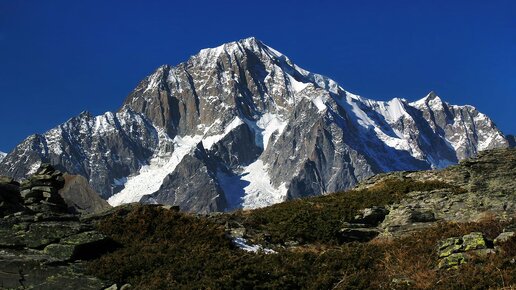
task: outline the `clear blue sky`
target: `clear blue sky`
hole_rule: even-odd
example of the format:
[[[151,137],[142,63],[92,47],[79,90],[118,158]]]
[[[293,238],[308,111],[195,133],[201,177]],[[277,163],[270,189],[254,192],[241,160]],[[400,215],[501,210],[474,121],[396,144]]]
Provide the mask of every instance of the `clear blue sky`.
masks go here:
[[[42,133],[84,110],[97,114],[118,109],[125,97],[137,83],[161,64],[178,64],[201,49],[250,36],[254,36],[285,54],[301,67],[333,78],[346,89],[365,97],[384,100],[399,96],[414,101],[432,90],[452,104],[471,104],[490,116],[505,134],[516,133],[516,1],[477,1],[473,0],[455,1],[396,1],[122,1],[0,0],[0,150],[7,152],[31,133]]]

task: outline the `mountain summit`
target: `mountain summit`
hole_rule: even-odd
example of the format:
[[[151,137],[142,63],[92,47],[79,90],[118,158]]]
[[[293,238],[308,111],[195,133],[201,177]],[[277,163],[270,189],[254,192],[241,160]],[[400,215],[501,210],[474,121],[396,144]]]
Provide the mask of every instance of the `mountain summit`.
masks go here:
[[[446,167],[483,150],[508,146],[508,141],[489,118],[471,106],[450,105],[433,93],[413,103],[397,98],[387,101],[377,101],[361,97],[346,91],[329,78],[303,70],[284,55],[253,37],[203,50],[185,62],[175,66],[163,65],[143,80],[127,98],[118,112],[95,116],[84,113],[41,135],[32,135],[21,143],[0,162],[0,173],[20,178],[35,171],[41,162],[49,162],[69,172],[85,176],[96,190],[113,205],[137,201],[178,205],[184,210],[202,212],[261,207],[289,199],[343,190],[376,173],[398,170],[415,170]]]

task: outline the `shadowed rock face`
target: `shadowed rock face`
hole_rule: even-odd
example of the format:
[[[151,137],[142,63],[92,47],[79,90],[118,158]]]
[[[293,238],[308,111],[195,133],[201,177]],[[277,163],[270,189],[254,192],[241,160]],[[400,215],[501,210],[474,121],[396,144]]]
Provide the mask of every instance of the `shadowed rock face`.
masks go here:
[[[508,135],[506,136],[509,143],[509,145],[511,148],[515,148],[516,146],[516,136],[512,135]]]
[[[59,193],[66,203],[69,208],[79,213],[92,213],[101,212],[112,207],[96,193],[90,186],[85,177],[78,175],[73,175],[65,174],[64,177],[65,183],[63,188],[59,190]]]
[[[288,199],[321,194],[347,189],[373,174],[391,171],[442,168],[475,155],[482,150],[508,146],[508,142],[489,118],[470,106],[456,106],[446,103],[433,92],[421,100],[411,103],[400,98],[385,102],[366,99],[346,91],[329,78],[302,70],[288,58],[253,37],[210,49],[206,49],[177,66],[164,65],[143,80],[127,98],[119,111],[95,117],[84,113],[41,135],[33,135],[22,142],[0,162],[0,174],[21,178],[34,170],[40,162],[50,162],[60,169],[86,177],[94,190],[113,204],[143,200],[178,205],[184,210],[207,212],[239,207],[261,207]]]

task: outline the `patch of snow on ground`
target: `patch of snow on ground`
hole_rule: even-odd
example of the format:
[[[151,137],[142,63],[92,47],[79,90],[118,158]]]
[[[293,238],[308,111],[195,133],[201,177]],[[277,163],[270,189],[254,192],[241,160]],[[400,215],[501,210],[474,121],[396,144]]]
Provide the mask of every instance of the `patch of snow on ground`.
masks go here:
[[[1,152],[0,150],[0,162],[6,157],[7,153]]]
[[[165,177],[172,172],[173,172],[184,156],[191,152],[201,140],[202,136],[199,135],[195,136],[188,136],[182,137],[176,136],[172,141],[175,150],[171,153],[162,153],[151,159],[149,165],[145,165],[141,167],[139,172],[137,175],[128,177],[127,181],[123,190],[109,198],[108,203],[113,206],[115,206],[126,203],[137,202],[141,199],[142,196],[153,193],[159,189]]]
[[[277,252],[271,249],[265,248],[264,248],[260,245],[252,245],[248,244],[247,240],[243,238],[235,238],[234,240],[233,238],[233,243],[239,248],[243,250],[248,252],[252,252],[256,253],[257,252],[262,251],[266,254],[270,254],[275,253]]]

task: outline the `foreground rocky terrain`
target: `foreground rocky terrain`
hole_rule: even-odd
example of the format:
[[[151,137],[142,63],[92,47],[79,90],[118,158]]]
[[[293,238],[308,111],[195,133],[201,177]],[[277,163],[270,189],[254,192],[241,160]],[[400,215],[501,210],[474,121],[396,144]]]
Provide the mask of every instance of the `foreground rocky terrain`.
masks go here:
[[[113,249],[117,246],[111,239],[95,230],[92,221],[76,215],[58,192],[66,184],[62,173],[55,170],[52,166],[45,164],[36,171],[28,180],[24,180],[21,184],[9,178],[0,177],[0,236],[0,289],[101,289],[107,286],[105,282],[92,276],[84,274],[84,261],[97,257]]]
[[[164,65],[140,82],[128,96],[118,112],[94,116],[85,112],[44,133],[29,136],[0,161],[0,174],[20,179],[35,172],[41,163],[48,162],[69,173],[84,176],[96,192],[113,205],[132,202],[159,203],[179,206],[182,210],[204,213],[242,208],[257,208],[296,198],[330,193],[351,188],[359,182],[375,174],[392,171],[443,168],[488,149],[508,147],[508,141],[488,116],[468,105],[460,106],[449,104],[433,92],[414,102],[399,98],[388,101],[377,101],[361,97],[345,90],[331,79],[302,69],[286,56],[253,37],[201,51],[177,66]]]
[[[29,179],[19,183],[9,178],[0,178],[0,289],[127,289],[132,286],[136,289],[352,289],[477,289],[515,287],[516,281],[516,149],[498,149],[482,152],[476,159],[467,159],[444,170],[397,172],[377,175],[366,180],[352,190],[290,201],[254,210],[239,210],[228,213],[194,214],[180,212],[178,207],[151,205],[130,204],[94,213],[79,212],[70,207],[59,194],[59,189],[64,186],[66,177],[48,165],[43,165]]]

